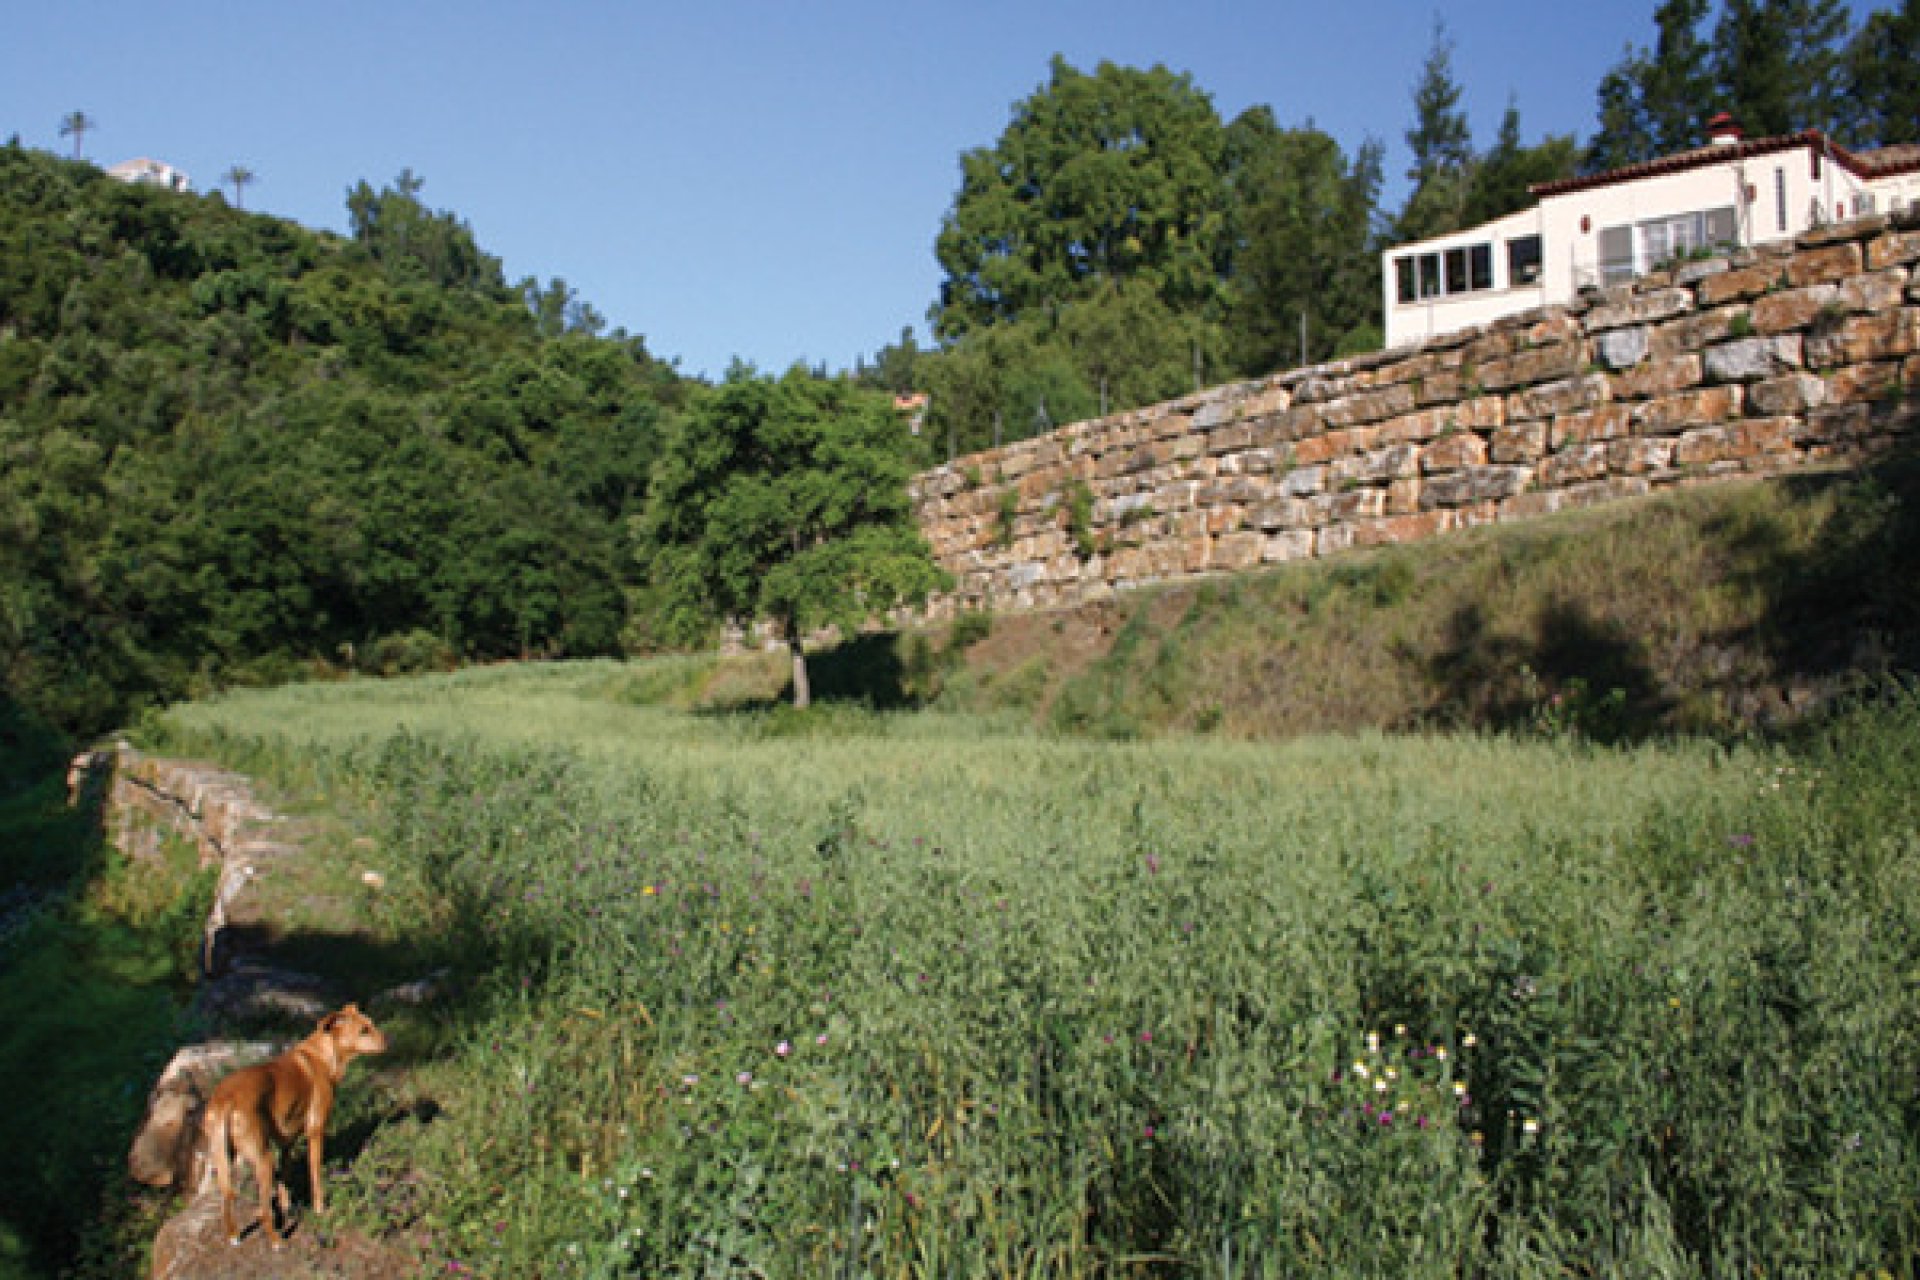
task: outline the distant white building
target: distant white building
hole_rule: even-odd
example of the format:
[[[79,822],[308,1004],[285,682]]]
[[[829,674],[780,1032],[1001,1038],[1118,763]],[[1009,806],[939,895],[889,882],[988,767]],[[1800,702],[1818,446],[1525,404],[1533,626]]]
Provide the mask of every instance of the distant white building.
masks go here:
[[[109,176],[127,183],[159,186],[173,191],[187,192],[192,190],[191,178],[186,173],[162,162],[141,156],[112,166],[105,171]]]
[[[1623,282],[1674,261],[1724,248],[1792,238],[1818,225],[1920,204],[1920,143],[1856,152],[1839,146],[1817,130],[1748,141],[1724,113],[1711,121],[1712,139],[1706,147],[1610,171],[1535,185],[1535,206],[1474,228],[1392,248],[1382,253],[1386,346],[1398,347],[1544,305],[1569,302],[1583,289]]]

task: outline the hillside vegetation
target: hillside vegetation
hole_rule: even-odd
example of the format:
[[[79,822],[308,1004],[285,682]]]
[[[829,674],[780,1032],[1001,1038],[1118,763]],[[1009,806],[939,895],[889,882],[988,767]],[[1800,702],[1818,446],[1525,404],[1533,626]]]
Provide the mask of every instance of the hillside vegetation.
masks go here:
[[[15,145],[0,148],[0,693],[67,732],[99,731],[141,704],[178,698],[235,679],[267,679],[328,665],[345,670],[417,669],[502,656],[617,653],[641,571],[624,529],[643,497],[661,418],[681,396],[681,381],[634,337],[594,337],[563,284],[511,287],[459,220],[421,205],[417,179],[351,193],[352,239],[229,208],[222,200],[117,183],[96,170]]]

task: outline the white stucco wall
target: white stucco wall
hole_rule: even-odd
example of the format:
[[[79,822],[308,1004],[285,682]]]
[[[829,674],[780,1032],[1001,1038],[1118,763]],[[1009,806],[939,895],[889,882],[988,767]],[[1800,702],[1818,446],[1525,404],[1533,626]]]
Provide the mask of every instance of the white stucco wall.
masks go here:
[[[1815,226],[1862,215],[1862,196],[1871,193],[1872,212],[1885,213],[1920,200],[1920,173],[1911,172],[1869,181],[1847,167],[1821,142],[1796,139],[1791,145],[1750,155],[1730,146],[1725,161],[1710,158],[1674,172],[1629,176],[1544,196],[1534,208],[1465,231],[1392,248],[1382,255],[1386,346],[1391,348],[1480,324],[1541,305],[1570,302],[1583,287],[1611,283],[1602,269],[1608,229],[1632,229],[1618,238],[1631,244],[1631,274],[1638,275],[1726,239],[1743,247],[1790,238]],[[1402,302],[1398,283],[1399,263],[1469,245],[1493,245],[1494,287]],[[1520,286],[1506,277],[1505,243],[1528,233],[1542,237],[1542,268],[1538,283]]]

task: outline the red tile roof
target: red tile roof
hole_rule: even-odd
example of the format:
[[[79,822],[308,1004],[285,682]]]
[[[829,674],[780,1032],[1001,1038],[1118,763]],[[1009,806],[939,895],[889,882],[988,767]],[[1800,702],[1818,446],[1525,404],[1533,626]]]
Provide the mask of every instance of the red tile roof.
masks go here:
[[[1602,172],[1531,185],[1530,193],[1537,197],[1561,195],[1690,170],[1735,159],[1761,156],[1802,148],[1818,148],[1834,162],[1864,178],[1882,177],[1920,168],[1920,144],[1903,144],[1857,153],[1834,143],[1816,128],[1790,134],[1711,145]]]

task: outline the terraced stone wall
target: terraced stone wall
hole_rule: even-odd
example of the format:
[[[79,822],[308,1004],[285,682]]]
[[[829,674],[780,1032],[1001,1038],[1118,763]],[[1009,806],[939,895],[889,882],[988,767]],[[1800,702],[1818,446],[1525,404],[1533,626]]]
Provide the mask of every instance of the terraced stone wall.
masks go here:
[[[1618,288],[1405,348],[1215,388],[1188,398],[1088,421],[920,474],[912,489],[922,527],[957,587],[927,609],[934,618],[964,610],[1066,607],[1139,586],[1199,575],[1238,572],[1648,494],[1662,488],[1856,462],[1899,441],[1920,419],[1920,219],[1874,217],[1812,232],[1793,242],[1680,265]]]

